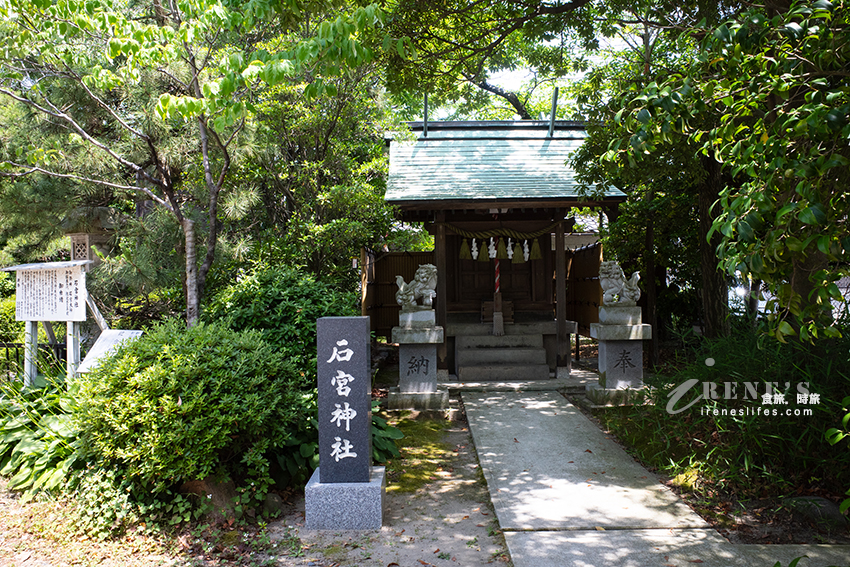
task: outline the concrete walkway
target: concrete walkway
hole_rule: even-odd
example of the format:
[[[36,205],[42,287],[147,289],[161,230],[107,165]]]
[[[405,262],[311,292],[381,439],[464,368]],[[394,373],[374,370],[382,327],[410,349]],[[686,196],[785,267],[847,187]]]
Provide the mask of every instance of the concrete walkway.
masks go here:
[[[470,428],[493,503],[515,567],[683,567],[700,564],[706,567],[744,566],[773,567],[778,560],[785,567],[795,556],[808,555],[798,567],[850,567],[850,546],[804,545],[733,545],[719,535],[652,474],[637,463],[557,391],[511,391],[507,388],[490,392],[461,388]]]

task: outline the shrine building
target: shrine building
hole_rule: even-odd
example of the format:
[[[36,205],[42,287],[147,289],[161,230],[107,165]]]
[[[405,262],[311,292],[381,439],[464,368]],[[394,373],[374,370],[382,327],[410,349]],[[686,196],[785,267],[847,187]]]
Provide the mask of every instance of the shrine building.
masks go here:
[[[385,253],[364,253],[363,314],[373,317],[372,328],[381,336],[383,327],[397,320],[398,305],[394,306],[395,274],[410,280],[418,264],[434,263],[439,274],[435,304],[437,324],[445,328],[445,342],[438,346],[438,366],[441,371],[457,375],[459,381],[547,379],[570,371],[570,334],[582,333],[595,319],[601,295],[597,278],[602,248],[597,244],[586,245],[572,234],[575,222],[570,212],[576,207],[595,207],[612,216],[626,195],[612,186],[595,198],[582,199],[569,159],[587,137],[581,122],[541,121],[418,122],[410,124],[415,139],[390,139],[390,167],[385,200],[399,208],[404,222],[421,222],[434,237],[434,253],[397,253],[385,272],[376,269]],[[499,323],[504,323],[504,336],[494,336],[494,310]]]

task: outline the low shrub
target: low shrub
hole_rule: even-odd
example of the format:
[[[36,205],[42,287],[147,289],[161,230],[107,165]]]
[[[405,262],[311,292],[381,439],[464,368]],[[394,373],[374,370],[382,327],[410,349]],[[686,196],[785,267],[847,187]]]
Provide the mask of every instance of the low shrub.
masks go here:
[[[182,322],[174,320],[153,327],[139,338],[120,346],[116,354],[82,379],[76,421],[80,429],[83,452],[97,467],[119,471],[135,485],[154,495],[163,494],[185,482],[210,477],[233,480],[238,487],[253,484],[258,501],[264,498],[270,483],[270,453],[286,445],[292,431],[308,418],[303,397],[293,385],[300,380],[292,364],[257,331],[235,331],[221,324],[200,324],[187,330]]]
[[[0,302],[0,342],[17,342],[24,331],[24,323],[16,321],[15,316],[16,311],[15,296],[3,298]]]
[[[312,417],[298,425],[287,440],[285,448],[276,452],[276,457],[279,468],[273,471],[277,482],[282,485],[295,484],[305,484],[314,470],[319,466],[318,439],[318,424],[316,418]],[[401,430],[391,425],[382,417],[377,414],[381,402],[373,401],[371,418],[372,456],[373,462],[383,464],[400,455],[396,441],[405,437]],[[315,415],[317,409],[315,392],[305,395],[305,401],[311,408],[311,415]]]
[[[841,421],[841,429],[835,427],[829,428],[826,432],[826,437],[830,445],[835,445],[841,442],[846,438],[850,437],[850,413],[846,413]],[[839,510],[843,513],[850,509],[850,498],[846,498],[842,502]],[[842,403],[844,411],[850,411],[850,396],[844,398]],[[845,493],[846,496],[850,497],[850,488]],[[847,447],[845,446],[845,454]]]
[[[321,317],[332,316],[359,316],[357,293],[341,291],[336,287],[316,280],[313,275],[292,267],[282,266],[278,267],[258,267],[252,272],[240,276],[237,282],[223,289],[205,310],[205,318],[209,321],[222,320],[238,331],[252,329],[262,332],[264,338],[275,346],[299,368],[299,373],[303,373],[302,389],[310,390],[316,386],[316,320]]]
[[[195,480],[232,481],[236,490],[235,514],[257,514],[272,484],[279,488],[305,483],[319,462],[315,387],[306,391],[302,372],[258,330],[236,331],[223,322],[200,324],[187,330],[182,320],[172,320],[152,326],[143,336],[123,344],[96,369],[72,382],[68,389],[61,380],[21,390],[21,384],[7,383],[8,394],[0,397],[0,474],[12,477],[10,487],[25,491],[28,498],[40,490],[64,487],[76,504],[74,522],[85,533],[102,539],[142,520],[149,526],[172,525],[196,519],[207,509],[205,499],[179,492],[184,483]],[[373,456],[379,463],[399,454],[394,443],[402,433],[374,414],[372,418]]]
[[[0,272],[0,297],[5,298],[12,296],[14,296],[16,287],[16,275],[14,275],[10,272]]]

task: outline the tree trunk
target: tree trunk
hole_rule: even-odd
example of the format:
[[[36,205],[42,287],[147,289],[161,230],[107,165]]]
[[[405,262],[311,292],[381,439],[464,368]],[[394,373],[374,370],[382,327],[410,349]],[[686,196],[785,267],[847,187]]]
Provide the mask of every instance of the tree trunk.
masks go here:
[[[197,324],[199,316],[199,303],[195,236],[194,221],[184,217],[182,224],[185,240],[186,282],[186,310],[187,326],[192,327]]]
[[[758,308],[761,284],[762,283],[760,279],[753,279],[750,283],[750,287],[747,298],[746,305],[746,313],[753,327],[755,327],[758,319]]]
[[[721,236],[716,232],[709,242],[707,238],[714,219],[713,207],[718,198],[722,186],[721,165],[711,156],[700,155],[700,159],[706,174],[704,181],[700,184],[698,194],[700,251],[701,263],[702,299],[704,335],[711,338],[729,334],[728,311],[728,288],[725,273],[719,269],[716,251]]]
[[[822,308],[817,303],[817,299],[814,294],[816,287],[810,279],[811,275],[828,267],[828,260],[825,254],[819,251],[810,252],[805,256],[798,254],[792,258],[793,269],[791,277],[791,287],[795,295],[799,295],[801,301],[800,306],[804,319],[809,319],[813,316],[824,316],[831,319],[831,306],[828,306],[825,313],[821,312]],[[792,325],[797,326],[798,322],[792,322]]]
[[[659,335],[657,313],[657,293],[655,276],[656,266],[654,248],[655,221],[651,203],[654,199],[654,190],[650,188],[646,199],[650,204],[650,210],[646,218],[647,224],[645,238],[645,249],[646,257],[644,278],[646,295],[646,317],[644,322],[652,326],[652,337],[649,341],[648,362],[651,368],[656,366],[658,362]]]

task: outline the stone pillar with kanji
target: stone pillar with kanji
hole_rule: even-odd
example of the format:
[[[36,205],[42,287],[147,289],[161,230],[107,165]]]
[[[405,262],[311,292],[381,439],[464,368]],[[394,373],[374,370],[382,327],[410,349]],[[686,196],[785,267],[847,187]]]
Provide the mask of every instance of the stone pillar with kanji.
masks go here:
[[[380,529],[382,525],[386,484],[385,468],[372,466],[371,423],[371,354],[370,323],[368,317],[325,317],[317,320],[317,349],[319,465],[305,488],[305,513],[307,527],[311,529],[342,530],[347,529]]]
[[[652,338],[652,329],[650,325],[642,323],[641,308],[636,305],[641,293],[638,287],[639,273],[635,272],[628,280],[617,262],[602,262],[600,266],[600,283],[603,293],[603,305],[599,307],[599,322],[591,324],[590,331],[591,337],[598,340],[598,364],[599,378],[598,385],[587,386],[587,396],[596,403],[621,402],[629,397],[621,392],[643,388],[643,341]]]

